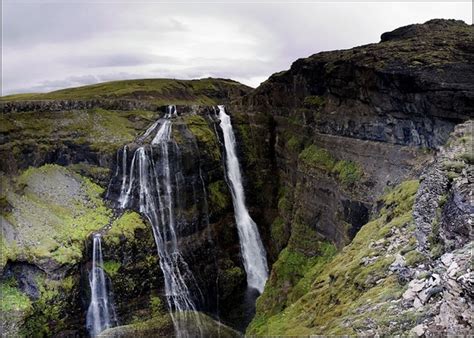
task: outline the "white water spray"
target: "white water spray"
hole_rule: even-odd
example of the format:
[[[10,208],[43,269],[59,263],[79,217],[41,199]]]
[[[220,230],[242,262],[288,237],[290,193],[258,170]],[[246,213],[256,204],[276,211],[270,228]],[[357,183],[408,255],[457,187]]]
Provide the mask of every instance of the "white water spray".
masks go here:
[[[235,218],[237,224],[241,250],[242,255],[247,276],[247,283],[249,287],[257,289],[262,294],[268,275],[268,268],[265,251],[259,234],[257,226],[250,216],[245,203],[245,198],[239,162],[236,152],[236,145],[235,136],[232,127],[230,117],[225,111],[224,106],[218,106],[219,110],[220,126],[223,132],[226,157],[226,161],[227,175],[233,201]]]

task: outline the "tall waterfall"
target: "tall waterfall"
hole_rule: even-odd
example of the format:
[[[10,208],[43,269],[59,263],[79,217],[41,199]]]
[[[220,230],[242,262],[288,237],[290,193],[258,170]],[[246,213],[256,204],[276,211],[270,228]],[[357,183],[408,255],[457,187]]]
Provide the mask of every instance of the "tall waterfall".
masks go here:
[[[245,203],[245,198],[239,162],[236,152],[236,145],[235,136],[232,127],[230,117],[225,111],[224,106],[218,106],[219,110],[220,126],[223,132],[226,160],[227,175],[233,201],[235,218],[237,224],[241,251],[247,276],[247,283],[249,287],[257,289],[261,293],[263,291],[268,275],[268,269],[266,255],[258,230],[257,226],[250,216]]]
[[[197,309],[191,290],[200,292],[193,275],[179,249],[177,237],[177,224],[175,214],[175,194],[174,187],[179,187],[180,180],[176,173],[177,172],[176,163],[170,162],[170,152],[177,153],[177,147],[171,138],[172,125],[171,118],[177,114],[175,106],[170,106],[165,118],[159,120],[159,128],[150,144],[145,144],[137,148],[133,155],[128,172],[126,167],[127,159],[124,159],[122,186],[119,199],[120,207],[125,208],[130,207],[134,196],[138,196],[138,207],[141,214],[148,219],[152,227],[158,253],[160,258],[159,263],[164,276],[166,298],[177,336],[191,336],[185,325],[187,320],[186,316],[195,316],[194,321],[199,328],[199,317],[193,314]],[[123,157],[127,157],[127,149],[123,150]],[[145,133],[151,134],[152,130]],[[137,194],[133,195],[134,190]],[[191,331],[195,334],[196,330]]]
[[[115,321],[115,311],[111,302],[109,301],[105,275],[102,267],[103,263],[101,243],[101,238],[100,234],[95,234],[93,237],[93,255],[92,268],[89,275],[89,279],[91,294],[91,301],[87,313],[86,322],[87,328],[91,336],[96,336],[106,329],[112,326]]]

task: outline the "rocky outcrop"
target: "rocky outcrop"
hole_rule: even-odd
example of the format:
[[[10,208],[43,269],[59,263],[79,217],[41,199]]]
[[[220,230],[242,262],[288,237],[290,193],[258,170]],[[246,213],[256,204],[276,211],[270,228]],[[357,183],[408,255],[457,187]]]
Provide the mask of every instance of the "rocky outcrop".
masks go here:
[[[289,70],[274,74],[254,91],[240,100],[233,108],[251,121],[257,116],[268,117],[256,123],[252,133],[263,134],[262,130],[270,130],[262,145],[273,158],[260,160],[248,172],[255,177],[264,177],[261,169],[273,162],[279,177],[267,176],[268,184],[281,186],[278,198],[270,201],[283,220],[283,238],[270,238],[270,241],[286,243],[291,232],[291,224],[297,217],[338,246],[346,244],[364,222],[386,187],[396,185],[406,178],[417,177],[432,157],[434,149],[444,144],[456,124],[471,117],[474,103],[474,90],[471,83],[474,78],[472,40],[473,27],[455,20],[433,20],[421,25],[412,25],[383,35],[382,42],[346,50],[320,53],[294,62]]]
[[[382,42],[346,50],[320,53],[305,59],[298,59],[288,71],[275,74],[252,93],[242,100],[245,105],[257,110],[272,109],[274,115],[298,118],[306,125],[312,126],[315,132],[404,145],[435,147],[443,144],[455,124],[472,116],[473,94],[472,84],[473,72],[472,27],[460,21],[448,20],[433,20],[421,25],[412,25],[383,35]]]
[[[414,214],[417,222],[417,236],[420,250],[425,251],[433,250],[440,251],[442,241],[448,250],[460,248],[473,239],[472,230],[474,207],[471,195],[474,185],[472,150],[474,144],[472,140],[473,120],[457,126],[454,132],[455,135],[450,142],[450,146],[443,149],[433,165],[429,167],[421,177],[423,181],[417,195]]]

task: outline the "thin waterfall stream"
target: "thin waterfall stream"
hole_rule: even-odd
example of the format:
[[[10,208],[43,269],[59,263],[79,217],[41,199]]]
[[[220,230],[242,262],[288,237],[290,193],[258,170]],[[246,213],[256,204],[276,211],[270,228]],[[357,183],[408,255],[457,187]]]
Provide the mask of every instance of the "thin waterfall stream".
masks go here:
[[[89,279],[91,294],[91,300],[87,311],[86,324],[88,330],[91,336],[96,336],[106,329],[112,327],[116,322],[115,310],[112,303],[109,298],[105,274],[103,270],[103,263],[101,239],[101,235],[96,233],[93,237],[93,247],[92,268],[90,272]]]
[[[265,250],[263,246],[257,226],[251,217],[246,206],[240,166],[236,151],[236,143],[235,136],[233,131],[230,117],[225,111],[224,106],[220,105],[218,107],[219,111],[220,125],[223,133],[226,163],[226,171],[234,207],[234,214],[237,225],[240,242],[241,253],[243,258],[244,266],[247,276],[247,283],[249,287],[257,290],[262,294],[268,275],[268,268]]]
[[[121,209],[130,208],[134,196],[133,191],[138,190],[138,206],[140,213],[151,223],[158,254],[160,258],[159,263],[164,276],[166,298],[170,314],[172,318],[176,335],[180,337],[196,336],[196,328],[191,329],[187,327],[190,319],[201,333],[200,320],[197,314],[196,295],[192,295],[191,289],[200,293],[197,283],[179,248],[177,234],[178,230],[177,226],[174,201],[176,192],[174,188],[180,184],[175,174],[177,165],[170,160],[170,151],[179,152],[173,148],[178,146],[171,139],[172,124],[171,118],[177,114],[175,106],[169,106],[167,115],[150,127],[142,138],[144,140],[159,125],[158,129],[150,144],[143,144],[136,149],[130,163],[130,168],[127,168],[127,148],[123,149],[123,176],[119,202]]]

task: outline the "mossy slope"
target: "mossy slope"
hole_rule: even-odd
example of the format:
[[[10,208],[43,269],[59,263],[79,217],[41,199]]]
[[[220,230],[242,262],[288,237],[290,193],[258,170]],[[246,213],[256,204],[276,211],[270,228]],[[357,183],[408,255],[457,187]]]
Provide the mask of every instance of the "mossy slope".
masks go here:
[[[39,168],[30,168],[14,179],[2,177],[2,198],[7,206],[2,209],[2,242],[3,252],[1,264],[2,268],[8,260],[17,260],[26,261],[36,264],[46,270],[54,269],[64,264],[73,265],[82,259],[84,242],[90,233],[103,227],[109,223],[112,212],[105,205],[102,199],[103,189],[88,179],[57,165],[46,165]]]
[[[148,79],[115,81],[59,90],[48,93],[34,94],[36,93],[11,95],[2,97],[0,101],[43,100],[72,100],[95,99],[136,99],[150,101],[156,104],[166,105],[169,104],[191,104],[214,105],[230,99],[234,95],[238,96],[248,92],[251,88],[232,80],[207,78],[209,79],[193,80],[157,79]]]
[[[112,154],[122,145],[130,142],[158,117],[156,112],[135,110],[131,111],[111,111],[97,108],[88,110],[39,112],[38,111],[5,113],[0,118],[1,131],[5,136],[6,141],[0,150],[10,150],[17,159],[28,146],[44,150],[57,148],[57,143],[77,145],[76,149],[80,146],[86,146],[95,151]]]
[[[411,329],[420,313],[408,312],[400,314],[390,312],[390,301],[399,297],[404,289],[389,268],[394,261],[396,254],[404,255],[408,264],[419,264],[420,260],[410,263],[410,257],[416,255],[414,250],[416,241],[413,232],[412,208],[419,181],[406,181],[382,198],[383,207],[377,218],[363,226],[352,242],[332,259],[328,250],[320,257],[315,256],[316,263],[311,265],[291,251],[291,246],[283,251],[273,268],[272,275],[263,294],[258,301],[256,317],[247,330],[247,334],[260,335],[359,334],[371,328],[380,333],[399,334]],[[293,280],[298,273],[304,274],[289,294],[287,288],[296,284]],[[286,302],[279,302],[275,296],[287,293]]]

